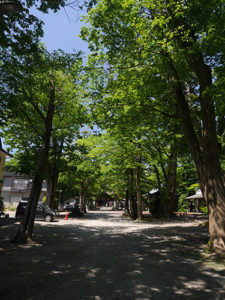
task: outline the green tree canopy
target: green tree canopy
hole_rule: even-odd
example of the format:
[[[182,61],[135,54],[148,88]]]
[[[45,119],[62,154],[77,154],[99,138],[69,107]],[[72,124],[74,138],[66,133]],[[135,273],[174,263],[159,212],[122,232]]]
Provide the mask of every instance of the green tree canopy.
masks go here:
[[[84,39],[88,41],[90,49],[94,52],[92,56],[100,55],[105,57],[103,65],[112,82],[124,74],[125,70],[133,70],[133,79],[146,76],[152,89],[148,90],[149,96],[146,100],[151,105],[156,102],[171,108],[174,114],[179,116],[185,138],[196,166],[203,195],[207,199],[209,210],[209,230],[212,244],[215,249],[223,249],[225,244],[224,237],[224,216],[225,208],[224,204],[225,192],[224,182],[220,162],[220,151],[217,138],[218,120],[223,124],[219,116],[220,110],[215,108],[218,98],[219,91],[216,84],[218,79],[216,74],[221,74],[220,83],[223,76],[219,71],[223,69],[224,63],[224,34],[225,26],[223,21],[225,10],[224,1],[200,1],[196,0],[191,2],[174,0],[166,1],[162,0],[158,1],[119,1],[99,0],[95,6],[90,9],[87,17],[88,27],[84,27],[81,33]],[[218,102],[218,108],[222,106]],[[126,81],[128,86],[130,81]]]

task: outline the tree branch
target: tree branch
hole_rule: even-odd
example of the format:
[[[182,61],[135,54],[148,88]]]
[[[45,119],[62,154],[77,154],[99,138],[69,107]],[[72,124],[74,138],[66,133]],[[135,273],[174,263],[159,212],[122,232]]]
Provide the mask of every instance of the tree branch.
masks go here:
[[[33,123],[29,116],[28,115],[25,111],[21,110],[22,114],[24,115],[31,126],[33,128],[34,132],[36,132],[41,138],[42,136],[42,134],[41,134]]]
[[[26,96],[29,100],[29,101],[39,115],[44,122],[46,121],[46,118],[45,117],[39,108],[37,104],[33,101],[32,97],[28,95],[28,94],[24,88],[25,87],[22,87],[22,91]]]

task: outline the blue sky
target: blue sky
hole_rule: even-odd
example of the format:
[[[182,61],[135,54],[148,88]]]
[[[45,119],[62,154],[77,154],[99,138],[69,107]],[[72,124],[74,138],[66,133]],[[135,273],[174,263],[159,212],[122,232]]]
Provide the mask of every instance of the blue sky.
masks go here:
[[[80,32],[82,25],[79,14],[74,10],[70,8],[66,8],[54,13],[50,10],[48,14],[44,14],[35,9],[32,9],[32,13],[44,22],[45,24],[43,28],[44,30],[44,36],[41,41],[44,42],[46,46],[49,51],[56,50],[60,48],[66,52],[72,52],[74,48],[76,50],[80,50],[84,51],[87,55],[88,51],[88,47],[87,43],[81,40],[78,36]]]

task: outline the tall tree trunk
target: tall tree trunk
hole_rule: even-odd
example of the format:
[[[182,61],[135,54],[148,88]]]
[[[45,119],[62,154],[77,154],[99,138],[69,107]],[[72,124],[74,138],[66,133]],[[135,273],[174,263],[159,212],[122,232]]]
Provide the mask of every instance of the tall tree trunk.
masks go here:
[[[155,217],[160,217],[160,213],[161,207],[160,207],[163,195],[162,185],[161,183],[160,174],[158,169],[156,165],[153,165],[155,174],[156,174],[157,184],[159,192],[159,195],[154,197],[150,197],[149,207],[150,209],[150,213]]]
[[[218,146],[216,127],[214,103],[210,93],[212,86],[212,79],[211,70],[204,62],[203,56],[199,52],[195,55],[190,57],[189,63],[198,78],[200,85],[200,99],[203,122],[203,141],[202,146],[204,153],[204,166],[199,171],[200,178],[202,183],[203,193],[208,202],[209,218],[209,229],[211,246],[216,250],[225,249],[225,190],[222,171],[220,166]],[[203,168],[204,170],[204,174],[200,173]]]
[[[194,129],[188,104],[183,93],[181,82],[178,74],[171,60],[171,69],[176,78],[175,96],[179,109],[185,137],[195,163],[199,178],[201,190],[208,205],[209,217],[209,224],[210,244],[213,249],[217,251],[225,251],[225,194],[224,177],[222,173],[219,157],[214,104],[211,93],[213,85],[212,80],[212,73],[210,67],[205,63],[203,55],[201,51],[198,39],[193,29],[185,17],[181,18],[176,16],[172,10],[167,6],[172,22],[170,22],[171,29],[173,30],[185,24],[185,29],[187,34],[184,40],[183,35],[178,33],[175,37],[180,47],[186,54],[186,60],[191,70],[197,77],[200,89],[200,94],[199,98],[201,109],[202,124],[201,137],[198,139]],[[167,4],[170,4],[171,0],[167,0]]]
[[[54,113],[55,91],[54,81],[52,77],[50,80],[50,97],[49,101],[47,114],[45,122],[45,131],[43,135],[43,141],[42,148],[39,155],[39,159],[36,170],[34,180],[32,186],[31,192],[29,197],[28,204],[23,217],[19,226],[18,233],[12,241],[18,243],[25,243],[30,240],[32,240],[32,236],[37,205],[39,200],[43,180],[46,169],[47,164],[49,147],[51,134],[52,130],[52,122]]]
[[[47,204],[53,209],[55,209],[56,187],[57,187],[58,177],[59,173],[56,167],[56,163],[55,158],[53,162],[53,163],[50,164],[50,168],[48,168],[49,176],[48,180],[47,181]]]
[[[59,172],[56,168],[56,166],[54,166],[54,168],[52,176],[52,188],[50,200],[50,206],[52,209],[56,209],[56,204],[57,204],[55,200],[56,200],[56,191],[58,180]]]
[[[130,213],[129,208],[129,189],[126,189],[126,193],[125,204],[125,214],[127,217]]]
[[[127,187],[126,191],[125,206],[125,212],[124,212],[126,216],[130,215],[129,202],[129,169],[127,169],[125,174],[127,178]]]
[[[85,185],[82,181],[80,184],[80,209],[82,213],[87,213],[86,208],[86,196],[85,189]]]
[[[130,211],[130,215],[133,220],[136,220],[137,218],[137,203],[135,199],[134,198],[134,193],[133,189],[134,183],[134,177],[133,179],[134,175],[134,171],[131,167],[129,170],[129,195]]]
[[[64,139],[61,140],[60,144],[58,144],[58,142],[54,136],[52,143],[52,147],[53,157],[49,162],[49,165],[48,170],[49,176],[47,182],[47,204],[53,209],[55,209],[56,203],[55,198],[56,200],[56,190],[58,182],[59,172],[59,161],[62,155],[62,154]]]
[[[51,206],[51,202],[52,186],[52,177],[50,176],[47,180],[47,192],[46,199],[46,203],[50,208]],[[48,169],[49,171],[49,168]]]
[[[161,182],[160,175],[158,169],[156,165],[153,165],[156,176],[157,182],[157,184],[159,192],[161,192]]]
[[[167,212],[168,216],[171,217],[176,207],[177,203],[176,186],[177,168],[177,155],[176,150],[174,146],[172,146],[171,148],[170,161],[169,159],[168,169],[168,173],[169,191],[169,200]]]
[[[138,219],[141,220],[143,219],[142,208],[142,203],[141,186],[141,157],[140,152],[137,156],[137,161],[138,165],[136,167],[136,187],[137,203],[137,207]]]
[[[164,217],[168,218],[169,217],[168,206],[169,208],[170,194],[169,176],[168,167],[167,170],[166,170],[162,157],[160,149],[159,148],[160,162],[160,167],[161,165],[162,172],[164,179],[164,183],[163,187],[160,188],[160,194],[159,201],[160,201],[158,209],[160,210],[156,213],[156,216],[166,218]],[[168,164],[169,166],[169,163]]]
[[[201,111],[203,124],[201,142],[198,139],[194,129],[189,108],[182,90],[182,87],[178,76],[174,66],[171,66],[177,78],[177,82],[175,90],[175,96],[179,109],[185,137],[195,163],[198,174],[201,189],[204,197],[208,204],[209,218],[209,224],[210,244],[213,249],[217,251],[225,250],[225,189],[223,180],[223,176],[219,160],[216,126],[213,100],[212,99],[210,93],[212,82],[211,71],[209,67],[205,64],[202,56],[199,54],[194,57],[193,55],[189,60],[189,64],[198,77],[200,86],[200,97]]]
[[[176,205],[177,198],[176,195],[176,181],[177,163],[177,159],[176,148],[174,144],[171,144],[170,154],[168,156],[167,154],[168,158],[167,169],[165,166],[163,162],[162,153],[161,155],[161,150],[158,146],[157,149],[160,159],[160,163],[159,163],[161,167],[163,176],[164,178],[164,188],[162,188],[161,183],[159,172],[156,166],[154,164],[154,169],[156,174],[160,196],[156,201],[160,202],[159,204],[155,203],[155,208],[159,207],[158,208],[158,211],[155,211],[154,215],[159,217],[164,217],[168,218],[171,217]]]

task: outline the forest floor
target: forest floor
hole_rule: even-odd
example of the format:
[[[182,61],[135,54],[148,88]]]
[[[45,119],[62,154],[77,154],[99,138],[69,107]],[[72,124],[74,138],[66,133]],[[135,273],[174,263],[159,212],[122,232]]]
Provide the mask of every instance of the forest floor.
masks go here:
[[[15,300],[76,299],[94,299],[98,300],[107,299],[164,299],[219,299],[225,299],[225,264],[216,262],[212,257],[205,254],[203,250],[208,240],[207,228],[199,225],[201,220],[194,218],[179,218],[166,222],[156,220],[139,222],[129,220],[122,216],[122,211],[90,211],[84,218],[64,220],[65,213],[61,213],[56,221],[49,223],[42,221],[35,221],[34,236],[35,243],[28,245],[15,245],[8,242],[16,233],[18,223],[14,218],[0,219],[0,299]]]

